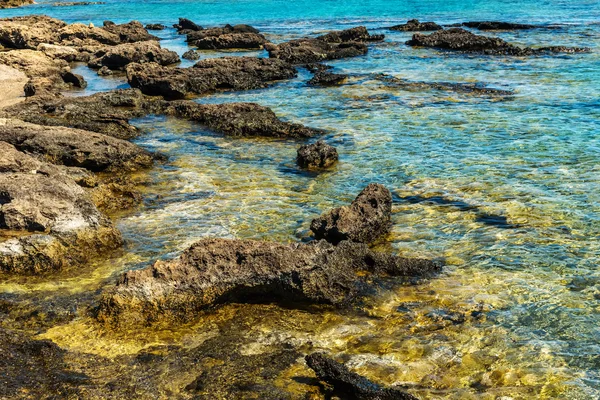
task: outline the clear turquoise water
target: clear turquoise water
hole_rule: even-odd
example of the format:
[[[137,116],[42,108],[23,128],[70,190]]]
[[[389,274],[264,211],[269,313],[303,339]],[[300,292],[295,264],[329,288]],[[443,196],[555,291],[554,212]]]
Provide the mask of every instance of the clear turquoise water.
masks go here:
[[[272,107],[280,117],[328,130],[325,140],[337,146],[341,160],[333,171],[318,175],[299,172],[294,165],[297,142],[225,138],[181,121],[150,117],[137,121],[146,132],[137,143],[170,156],[169,163],[154,170],[142,209],[118,222],[128,241],[127,255],[100,269],[102,279],[126,269],[142,266],[156,258],[172,256],[203,236],[247,237],[289,241],[306,238],[310,219],[325,209],[350,201],[368,182],[385,183],[395,194],[394,230],[384,245],[406,255],[447,257],[448,268],[440,278],[420,286],[386,292],[373,301],[373,314],[381,318],[374,326],[361,317],[348,317],[336,327],[314,333],[313,340],[325,349],[351,353],[354,366],[386,382],[432,385],[430,375],[455,375],[465,379],[441,385],[433,397],[463,398],[507,395],[516,398],[598,398],[600,391],[600,113],[600,1],[432,1],[426,2],[352,1],[288,2],[278,1],[107,1],[105,5],[53,7],[49,1],[16,10],[0,11],[0,16],[44,13],[70,22],[139,21],[172,25],[181,15],[204,25],[245,22],[257,26],[276,42],[299,36],[362,24],[374,29],[416,18],[444,23],[491,19],[520,22],[561,24],[561,29],[490,33],[517,44],[587,46],[593,49],[591,54],[525,58],[511,58],[456,55],[404,46],[409,34],[386,31],[386,43],[374,45],[367,56],[329,63],[352,76],[348,85],[324,89],[307,87],[308,72],[264,90],[239,93],[221,93],[197,100],[203,102],[253,101]],[[479,82],[516,93],[504,99],[434,90],[408,91],[391,88],[372,78],[377,72],[415,81]],[[426,313],[440,309],[463,312],[483,308],[488,318],[437,330],[449,339],[442,342],[434,335]],[[126,86],[123,78],[103,79],[80,65],[91,86],[80,94]],[[164,46],[183,53],[188,46],[172,29],[160,32]],[[87,282],[84,276],[43,284],[43,290],[57,290]],[[395,308],[409,300],[416,318],[405,324]],[[499,359],[490,365],[468,364],[469,355],[482,353]],[[410,365],[416,372],[406,375],[383,374],[389,366]],[[472,389],[467,377],[486,375],[484,391]],[[409,200],[419,198],[446,198],[451,204]],[[301,326],[286,333],[301,340],[303,333]],[[407,357],[406,345],[425,349]],[[224,55],[209,51],[206,58]]]

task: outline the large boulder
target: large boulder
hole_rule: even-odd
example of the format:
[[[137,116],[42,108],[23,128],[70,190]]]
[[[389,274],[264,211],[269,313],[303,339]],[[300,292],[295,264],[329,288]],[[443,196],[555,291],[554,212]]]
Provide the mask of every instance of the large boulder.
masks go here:
[[[102,323],[127,327],[164,322],[168,323],[190,321],[202,310],[220,303],[231,302],[256,301],[269,302],[276,301],[291,305],[306,303],[345,305],[357,295],[365,282],[365,275],[388,275],[414,277],[432,273],[439,269],[439,264],[426,260],[401,258],[383,253],[372,252],[366,245],[348,242],[334,246],[324,241],[289,245],[251,240],[205,239],[194,244],[178,258],[171,261],[157,261],[154,265],[141,270],[129,271],[121,277],[117,286],[105,291],[95,311],[96,318]]]
[[[310,169],[314,169],[327,168],[335,164],[338,160],[338,154],[336,148],[322,141],[318,141],[315,143],[301,146],[297,152],[297,162],[300,167]]]
[[[387,28],[395,31],[433,31],[442,30],[443,27],[433,22],[421,22],[416,19],[413,19],[404,24],[397,25],[393,26]]]
[[[44,163],[16,150],[12,145],[0,141],[0,230],[4,230],[0,244],[0,271],[12,273],[38,273],[81,265],[92,257],[117,248],[122,245],[122,238],[110,220],[99,212],[87,192],[62,170],[57,167]]]
[[[41,158],[50,163],[84,168],[91,171],[98,172],[109,170],[116,171],[132,171],[142,168],[150,167],[153,162],[153,155],[133,143],[93,132],[59,126],[55,127],[46,127],[17,120],[0,118],[0,141],[9,143],[21,151]]]
[[[391,225],[391,215],[392,197],[390,191],[381,184],[369,184],[356,198],[350,205],[337,208],[325,213],[311,222],[311,229],[317,239],[324,239],[334,244],[346,240],[364,243],[371,243],[380,236],[388,232]]]
[[[176,52],[161,48],[160,44],[155,41],[147,41],[143,42],[127,43],[111,47],[108,47],[97,52],[89,62],[87,66],[98,69],[106,67],[112,70],[124,70],[127,65],[131,63],[146,63],[153,62],[163,66],[177,63],[181,60]]]
[[[148,32],[139,21],[133,21],[123,24],[116,24],[110,21],[105,21],[103,24],[103,29],[118,36],[121,43],[130,43],[146,41],[156,41],[160,40],[159,38],[148,33]]]
[[[190,68],[166,68],[155,63],[139,64],[132,64],[127,67],[127,75],[130,85],[148,95],[159,95],[169,99],[180,99],[192,94],[203,94],[222,89],[239,90],[248,90],[266,87],[274,81],[293,78],[298,73],[291,65],[283,61],[262,58],[240,57],[225,57],[202,60]]]
[[[322,353],[313,353],[305,357],[306,363],[315,373],[320,382],[325,383],[324,387],[330,396],[334,395],[337,398],[359,400],[418,400],[417,398],[400,389],[383,387],[358,374],[351,371],[344,365],[328,357]]]
[[[193,45],[200,49],[207,49],[211,50],[224,49],[245,49],[249,50],[262,48],[264,44],[268,42],[266,38],[256,29],[247,25],[226,25],[225,27],[204,29],[191,32],[187,34],[187,42],[191,45]]]
[[[346,30],[333,32],[314,38],[306,38],[294,40],[276,45],[270,43],[265,46],[271,58],[275,58],[283,60],[293,64],[300,64],[315,63],[323,61],[357,56],[366,54],[368,50],[366,42],[378,41],[383,40],[383,35],[370,35],[365,27],[357,27]]]
[[[418,33],[414,34],[412,39],[405,43],[411,46],[427,47],[469,53],[478,53],[492,55],[525,56],[550,53],[567,53],[588,52],[589,48],[573,48],[561,46],[555,46],[536,48],[524,47],[524,48],[513,45],[499,38],[477,35],[471,32],[461,28],[452,28],[450,29],[437,31],[429,35]]]

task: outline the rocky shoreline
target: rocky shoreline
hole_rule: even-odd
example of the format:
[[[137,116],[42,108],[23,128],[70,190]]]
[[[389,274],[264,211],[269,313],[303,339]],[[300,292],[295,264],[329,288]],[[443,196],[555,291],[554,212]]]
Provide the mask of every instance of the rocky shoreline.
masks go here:
[[[193,99],[221,91],[241,91],[262,89],[298,77],[298,68],[306,68],[315,75],[305,84],[325,88],[346,82],[350,75],[333,73],[322,61],[363,56],[385,36],[371,33],[364,26],[278,43],[269,42],[268,34],[246,24],[204,28],[182,17],[174,27],[191,48],[186,59],[198,58],[203,50],[264,50],[267,57],[221,57],[201,60],[187,68],[178,67],[179,54],[160,45],[160,39],[147,31],[167,28],[158,24],[143,25],[136,21],[119,25],[107,20],[102,27],[68,23],[41,15],[0,19],[0,88],[7,95],[0,103],[0,275],[5,277],[56,274],[86,266],[95,260],[106,258],[123,247],[123,238],[112,215],[137,206],[141,200],[133,185],[133,174],[147,172],[169,156],[150,152],[128,141],[144,134],[131,120],[152,115],[166,116],[191,122],[217,134],[235,138],[260,137],[298,142],[297,167],[319,173],[335,168],[340,156],[336,148],[322,141],[305,142],[325,135],[326,131],[281,119],[272,109],[255,103],[202,104]],[[386,237],[392,225],[392,193],[384,186],[372,182],[349,204],[325,212],[310,223],[311,238],[305,243],[283,243],[214,237],[197,241],[179,255],[125,273],[86,303],[84,315],[93,328],[110,336],[132,330],[183,325],[233,304],[274,304],[284,308],[325,307],[335,310],[355,310],[359,301],[388,279],[400,285],[433,278],[442,271],[443,263],[437,259],[405,258],[372,247]],[[209,367],[218,369],[215,382],[203,373],[178,389],[191,395],[221,389],[224,397],[242,390],[244,382],[230,386],[218,380],[227,375],[236,375],[236,368],[263,369],[266,384],[250,390],[272,399],[289,398],[273,384],[280,367],[288,368],[306,355],[305,363],[316,375],[305,398],[415,399],[402,388],[386,388],[355,373],[328,356],[291,345],[267,356],[248,352],[244,356],[219,353],[220,346],[239,354],[233,330],[222,338],[212,338],[193,349],[154,349],[117,361],[85,356],[85,365],[117,369],[118,362],[147,366],[156,374],[176,356],[184,360],[219,360]],[[86,396],[87,375],[65,370],[67,353],[52,342],[32,339],[31,334],[13,331],[0,324],[0,344],[12,356],[0,362],[13,378],[22,373],[8,364],[20,362],[42,376],[39,390]],[[525,57],[563,53],[586,53],[589,49],[563,46],[519,47],[498,38],[475,34],[465,29],[412,20],[386,29],[416,33],[406,45],[461,53]],[[83,76],[71,72],[74,62],[84,63],[101,75],[124,73],[131,88],[75,97],[64,93],[88,85]],[[509,96],[514,92],[468,84],[414,82],[379,74],[374,78],[390,86],[414,90],[438,90]],[[461,24],[477,30],[528,30],[538,26],[484,21]],[[0,390],[0,396],[11,396],[30,383],[18,382]]]

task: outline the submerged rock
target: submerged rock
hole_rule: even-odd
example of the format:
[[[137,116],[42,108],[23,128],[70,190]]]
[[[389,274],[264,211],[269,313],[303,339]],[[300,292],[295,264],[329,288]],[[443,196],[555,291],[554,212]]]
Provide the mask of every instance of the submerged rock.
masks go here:
[[[356,198],[349,206],[343,206],[327,212],[312,221],[311,227],[316,239],[324,239],[335,244],[347,240],[368,244],[389,231],[391,224],[392,197],[390,191],[381,184],[369,184]]]
[[[111,325],[131,326],[151,324],[157,322],[178,322],[189,321],[200,311],[216,304],[228,302],[260,301],[265,302],[280,301],[295,306],[298,302],[328,304],[342,306],[352,300],[360,291],[364,273],[414,277],[439,271],[439,265],[429,260],[406,259],[383,253],[372,252],[365,244],[342,242],[337,247],[324,241],[288,245],[250,240],[204,239],[194,244],[177,259],[170,261],[158,261],[151,267],[125,273],[116,287],[105,291],[95,312],[98,321]]]
[[[153,155],[134,144],[129,142],[93,132],[59,126],[55,127],[46,127],[16,120],[0,118],[0,141],[11,144],[21,151],[41,158],[51,163],[84,168],[96,172],[108,170],[119,171],[131,171],[152,166],[154,159]]]
[[[100,213],[90,198],[89,194],[62,170],[54,166],[44,163],[16,150],[12,145],[0,141],[0,230],[14,232],[13,236],[2,234],[6,238],[0,241],[0,271],[14,273],[38,273],[82,264],[92,257],[122,246],[121,236],[109,219]]]
[[[572,48],[560,46],[556,46],[536,48],[531,48],[527,47],[523,48],[512,45],[499,38],[477,35],[461,28],[450,28],[452,29],[438,31],[429,35],[417,33],[406,44],[412,46],[428,47],[470,53],[478,53],[492,55],[525,56],[550,53],[566,52],[569,53],[588,52],[589,48]]]
[[[317,141],[316,143],[302,146],[297,150],[297,162],[300,167],[310,169],[327,168],[338,162],[338,154],[336,148],[321,141]]]
[[[103,67],[106,67],[112,70],[124,70],[127,65],[131,63],[148,63],[152,62],[164,66],[174,64],[180,62],[179,56],[176,52],[161,48],[160,44],[155,41],[147,41],[143,42],[128,43],[106,48],[96,53],[93,58],[89,61],[88,66],[99,69]]]
[[[433,22],[421,22],[416,19],[411,19],[406,24],[402,24],[389,27],[387,29],[398,31],[433,31],[442,30],[443,27]]]
[[[365,27],[362,26],[342,31],[333,32],[314,38],[307,38],[294,40],[276,45],[272,44],[265,45],[270,57],[284,60],[292,64],[302,64],[315,63],[326,60],[330,60],[357,56],[366,54],[368,50],[367,46],[364,42],[378,41],[383,40],[383,35],[370,35]]]
[[[528,24],[523,24],[506,22],[496,21],[475,21],[471,22],[465,22],[461,25],[471,28],[482,30],[524,30],[538,28],[539,26]]]
[[[277,80],[294,78],[298,72],[290,65],[280,60],[245,57],[225,57],[202,60],[190,68],[165,68],[155,63],[139,64],[132,64],[127,67],[127,75],[130,85],[135,88],[139,88],[143,93],[154,96],[159,95],[169,99],[180,99],[191,94],[202,94],[222,89],[239,90],[246,90],[262,88]]]
[[[418,400],[417,398],[402,390],[393,388],[385,388],[351,371],[344,365],[328,357],[322,353],[314,353],[305,357],[306,364],[315,372],[318,379],[332,389],[327,391],[331,394],[343,399],[362,400]]]
[[[314,75],[308,82],[309,85],[318,86],[331,86],[340,84],[345,81],[349,76],[345,74],[339,74],[333,73],[327,70],[323,71],[317,71]]]
[[[396,88],[404,90],[436,90],[449,91],[461,93],[497,96],[510,96],[514,95],[514,91],[493,88],[480,83],[466,83],[444,82],[429,82],[411,81],[384,74],[378,74],[374,76],[374,78],[384,83],[389,88]]]
[[[264,44],[268,42],[266,38],[256,29],[248,25],[226,25],[225,27],[219,28],[211,28],[193,31],[187,34],[187,42],[201,49],[215,50],[220,49],[261,49]]]

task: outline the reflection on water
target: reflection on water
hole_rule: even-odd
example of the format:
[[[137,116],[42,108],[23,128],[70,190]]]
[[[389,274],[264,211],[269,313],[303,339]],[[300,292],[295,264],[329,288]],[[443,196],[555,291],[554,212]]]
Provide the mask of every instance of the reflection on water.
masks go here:
[[[325,140],[337,146],[341,162],[328,173],[313,174],[300,171],[295,167],[296,141],[225,138],[188,122],[150,116],[136,122],[146,133],[136,141],[146,148],[168,154],[170,161],[150,172],[152,184],[144,188],[144,203],[117,221],[128,243],[125,251],[109,261],[57,276],[3,280],[0,290],[26,299],[34,292],[48,297],[70,295],[91,300],[94,294],[123,270],[144,267],[156,259],[174,257],[197,239],[210,236],[267,239],[288,242],[307,239],[310,220],[324,210],[351,201],[366,184],[379,181],[394,191],[393,231],[380,246],[407,256],[444,257],[448,266],[441,277],[413,286],[382,285],[376,296],[366,298],[359,311],[346,312],[289,310],[270,305],[231,305],[202,315],[191,325],[171,330],[103,334],[85,315],[41,333],[67,349],[114,357],[160,344],[194,347],[218,334],[215,326],[235,318],[249,318],[248,330],[237,333],[247,341],[244,352],[259,353],[289,342],[303,351],[324,350],[347,357],[348,365],[383,384],[407,384],[415,394],[433,398],[597,398],[600,394],[600,330],[597,323],[600,311],[600,136],[600,80],[597,26],[584,24],[559,29],[497,33],[506,40],[525,45],[559,44],[595,47],[593,54],[521,59],[454,55],[402,46],[409,34],[389,31],[386,44],[374,46],[367,57],[331,62],[338,71],[362,76],[351,85],[324,89],[305,86],[310,75],[302,69],[298,78],[263,90],[240,93],[220,93],[197,100],[203,102],[255,101],[273,108],[281,117],[328,130]],[[403,90],[363,76],[379,73],[422,82],[479,82],[516,93],[507,99],[435,90]],[[322,20],[298,25],[273,27],[274,41],[324,29]],[[84,94],[125,85],[124,78],[100,78],[84,67],[77,68],[91,82]],[[278,385],[301,394],[304,386],[290,378],[308,373],[300,363],[281,373]],[[181,53],[188,47],[169,29],[159,33],[167,46]],[[442,22],[455,21],[441,10],[420,13]],[[583,6],[572,6],[572,22],[581,22]],[[367,21],[371,27],[385,26],[388,16]],[[530,15],[536,12],[539,3],[525,7]],[[497,17],[493,9],[481,11]]]

